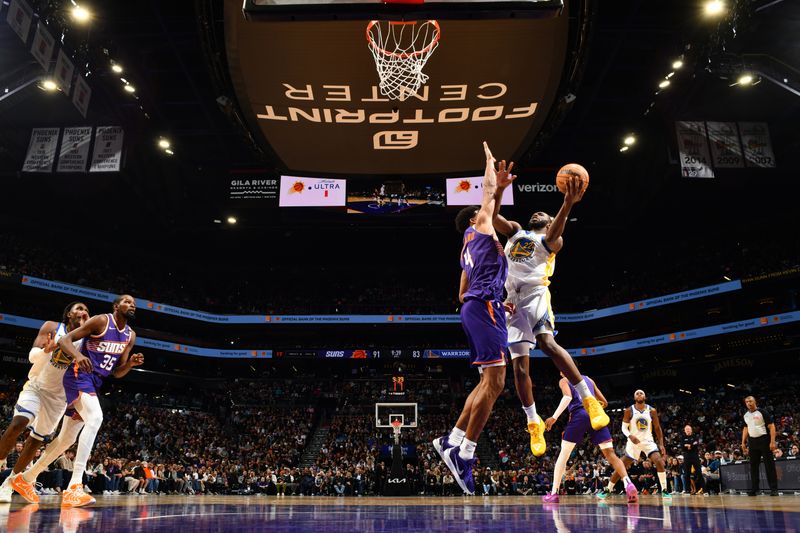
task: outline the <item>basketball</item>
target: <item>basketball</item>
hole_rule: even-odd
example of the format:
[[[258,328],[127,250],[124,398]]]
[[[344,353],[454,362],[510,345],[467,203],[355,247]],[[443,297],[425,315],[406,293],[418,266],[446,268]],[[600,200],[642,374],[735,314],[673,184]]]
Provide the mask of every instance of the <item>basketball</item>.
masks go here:
[[[580,177],[583,183],[583,190],[585,191],[588,186],[589,180],[589,175],[586,169],[581,165],[574,163],[569,163],[560,168],[556,177],[556,184],[558,188],[562,193],[566,193],[566,184],[569,177],[576,176]]]

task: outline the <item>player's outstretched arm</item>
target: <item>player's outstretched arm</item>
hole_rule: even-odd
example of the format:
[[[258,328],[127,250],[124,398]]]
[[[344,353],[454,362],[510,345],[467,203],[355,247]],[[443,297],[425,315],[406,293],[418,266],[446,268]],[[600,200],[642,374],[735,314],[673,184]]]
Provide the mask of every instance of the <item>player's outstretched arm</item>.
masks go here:
[[[596,384],[591,378],[588,379],[591,381],[595,388],[595,396],[598,401],[602,406],[604,408],[608,407],[608,403],[602,392]]]
[[[55,348],[56,344],[53,339],[58,327],[57,323],[52,321],[46,321],[41,327],[33,343],[32,348],[29,353],[29,361],[33,364],[50,354]]]
[[[111,374],[116,378],[122,378],[134,367],[142,365],[144,362],[144,356],[140,353],[130,355],[131,350],[135,344],[136,338],[135,332],[131,331],[131,336],[129,341]]]
[[[497,170],[497,189],[495,193],[495,204],[492,219],[493,226],[496,231],[509,238],[521,229],[521,225],[514,221],[509,221],[499,213],[502,205],[502,197],[506,188],[518,177],[512,174],[514,163],[511,161],[505,169],[505,162],[501,162],[500,165],[501,170]]]
[[[550,224],[545,236],[545,242],[550,250],[556,253],[563,247],[563,240],[562,235],[572,207],[582,199],[585,189],[580,178],[572,176],[567,182],[564,201],[559,211]]]
[[[108,325],[108,319],[107,315],[96,315],[88,320],[81,326],[69,332],[60,338],[58,344],[63,353],[67,354],[80,368],[86,372],[92,372],[92,367],[91,360],[82,354],[74,347],[73,343],[86,337],[92,335],[98,335],[104,332]]]
[[[497,172],[495,168],[496,161],[489,148],[488,144],[484,141],[483,145],[486,158],[486,162],[485,171],[482,183],[483,195],[480,209],[476,217],[475,229],[479,232],[485,234],[494,234],[492,222],[492,218],[495,208],[495,194],[497,190]]]
[[[556,421],[568,406],[572,399],[572,395],[566,378],[562,378],[559,382],[559,387],[562,393],[562,398],[554,414],[545,421],[546,429],[549,432]]]
[[[463,305],[466,291],[468,290],[468,280],[467,275],[465,270],[462,270],[460,279],[459,296],[459,300]]]
[[[656,409],[652,408],[651,411],[651,415],[653,426],[653,431],[657,440],[660,451],[662,456],[666,456],[665,448],[663,432],[660,423]]]

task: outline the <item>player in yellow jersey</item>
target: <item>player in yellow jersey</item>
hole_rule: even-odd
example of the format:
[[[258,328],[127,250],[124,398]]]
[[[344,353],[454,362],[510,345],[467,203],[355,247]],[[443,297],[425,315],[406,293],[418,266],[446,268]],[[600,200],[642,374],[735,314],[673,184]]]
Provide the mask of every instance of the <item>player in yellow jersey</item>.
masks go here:
[[[537,346],[548,356],[578,392],[589,415],[593,430],[598,430],[608,425],[609,419],[600,404],[586,385],[569,353],[554,341],[555,327],[549,289],[550,279],[554,272],[556,255],[563,247],[563,232],[571,210],[583,197],[586,188],[577,176],[568,181],[563,203],[555,218],[543,212],[535,212],[529,220],[528,229],[524,229],[518,222],[510,221],[499,214],[500,202],[495,202],[493,224],[497,232],[508,238],[505,248],[509,269],[506,283],[509,344],[516,388],[526,414],[528,430],[531,437],[531,450],[535,456],[544,455],[546,448],[544,436],[545,424],[536,411],[533,392],[533,385],[529,371],[529,356],[532,349]],[[498,198],[511,182],[503,179],[496,193]]]

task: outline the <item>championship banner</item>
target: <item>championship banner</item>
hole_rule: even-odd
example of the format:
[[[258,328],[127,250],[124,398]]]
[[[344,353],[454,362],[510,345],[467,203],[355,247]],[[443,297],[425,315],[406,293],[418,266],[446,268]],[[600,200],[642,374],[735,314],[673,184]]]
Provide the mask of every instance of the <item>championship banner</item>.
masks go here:
[[[56,154],[56,150],[60,129],[58,128],[33,128],[31,137],[25,161],[22,170],[24,172],[44,172],[48,173],[52,171]]]
[[[47,73],[49,70],[55,46],[55,40],[47,29],[43,22],[39,20],[31,49],[31,53]]]
[[[744,164],[736,123],[730,122],[707,122],[708,137],[711,145],[711,151],[713,159],[713,164],[715,168],[742,168]]]
[[[60,49],[57,56],[56,66],[54,73],[55,81],[64,94],[68,95],[70,91],[72,83],[72,79],[74,71],[74,65],[73,63],[62,49]]]
[[[24,43],[26,43],[29,35],[33,12],[29,5],[23,0],[11,0],[7,18],[7,22]]]
[[[483,185],[482,187],[483,176],[478,177],[456,178],[450,178],[446,179],[446,200],[448,206],[481,205],[483,196]],[[513,187],[508,187],[504,193],[502,199],[502,205],[514,205],[513,192]]]
[[[762,122],[740,122],[739,127],[746,165],[750,167],[775,168],[776,163],[767,124]]]
[[[714,174],[711,165],[711,161],[704,122],[677,121],[676,128],[682,176],[696,178],[713,178]]]
[[[75,106],[84,118],[86,117],[91,96],[91,89],[83,77],[79,74],[75,80],[75,90],[73,94],[72,101]]]
[[[92,127],[78,127],[64,128],[56,171],[61,173],[64,172],[86,172],[87,165],[92,133]]]
[[[124,130],[120,126],[98,126],[96,133],[94,147],[94,151],[89,172],[116,172],[120,170],[121,164]]]
[[[346,205],[346,181],[339,179],[326,179],[303,177],[280,176],[280,186],[279,207],[301,207],[305,206],[322,207],[337,207]]]

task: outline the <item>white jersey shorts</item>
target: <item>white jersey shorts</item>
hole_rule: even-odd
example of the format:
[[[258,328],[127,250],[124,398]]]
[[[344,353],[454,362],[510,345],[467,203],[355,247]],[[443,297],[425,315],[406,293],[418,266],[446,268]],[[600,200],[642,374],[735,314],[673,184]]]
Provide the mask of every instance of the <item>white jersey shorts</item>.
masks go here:
[[[66,400],[63,390],[58,394],[39,387],[34,383],[28,382],[21,391],[14,409],[14,416],[20,416],[28,418],[32,436],[40,440],[46,440],[56,429],[66,410]]]
[[[625,453],[628,457],[636,461],[640,458],[641,454],[644,453],[647,459],[652,454],[660,451],[657,445],[652,441],[640,440],[638,446],[628,439],[626,444]]]
[[[532,287],[530,292],[518,300],[510,299],[508,300],[516,306],[514,314],[507,314],[508,344],[511,345],[524,342],[530,343],[532,347],[536,345],[536,337],[541,334],[555,335],[554,315],[551,307],[549,289],[545,286]],[[516,350],[512,350],[512,359],[523,355]]]

